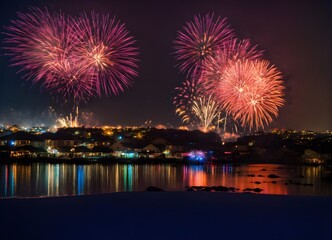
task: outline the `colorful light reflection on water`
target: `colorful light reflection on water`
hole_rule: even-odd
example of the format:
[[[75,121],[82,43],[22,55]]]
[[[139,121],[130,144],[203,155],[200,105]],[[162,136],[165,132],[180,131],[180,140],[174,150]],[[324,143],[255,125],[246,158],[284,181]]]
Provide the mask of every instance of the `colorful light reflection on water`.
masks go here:
[[[167,165],[147,164],[143,165],[121,164],[104,165],[100,164],[81,165],[71,164],[58,164],[34,163],[29,165],[19,164],[0,165],[0,197],[29,197],[52,196],[75,195],[116,192],[135,191],[143,191],[149,186],[156,186],[168,191],[184,191],[187,186],[224,186],[237,188],[239,192],[247,188],[260,188],[264,190],[260,193],[269,194],[302,195],[332,195],[332,184],[321,180],[321,175],[323,170],[323,166],[287,166],[272,164],[252,164],[235,166],[231,165]],[[266,177],[270,174],[274,174],[281,177],[274,179]],[[313,186],[304,186],[303,183],[313,184]]]

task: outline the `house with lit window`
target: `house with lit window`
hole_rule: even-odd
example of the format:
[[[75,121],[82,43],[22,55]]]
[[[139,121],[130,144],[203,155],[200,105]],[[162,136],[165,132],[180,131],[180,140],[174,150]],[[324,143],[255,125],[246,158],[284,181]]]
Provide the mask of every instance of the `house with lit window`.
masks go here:
[[[45,140],[39,135],[37,135],[21,131],[19,131],[14,133],[0,137],[0,146],[20,147],[23,146],[32,146],[36,148],[45,148]]]
[[[47,148],[51,148],[66,147],[76,147],[82,144],[83,142],[82,140],[74,136],[68,135],[62,135],[54,134],[48,136],[45,141],[46,145]]]
[[[305,150],[302,156],[301,157],[301,161],[305,163],[312,164],[319,164],[323,163],[323,159],[321,155],[317,152],[311,149],[305,149]]]
[[[140,157],[145,158],[156,158],[161,156],[162,152],[159,148],[154,145],[150,143],[150,144],[147,145],[140,150],[139,155]]]
[[[45,150],[45,140],[39,135],[37,135],[21,131],[20,131],[4,136],[0,137],[0,146],[7,149],[6,151],[2,151],[3,153],[7,152],[6,154],[11,157],[17,157],[15,158],[26,157],[43,157],[47,156],[47,154]]]

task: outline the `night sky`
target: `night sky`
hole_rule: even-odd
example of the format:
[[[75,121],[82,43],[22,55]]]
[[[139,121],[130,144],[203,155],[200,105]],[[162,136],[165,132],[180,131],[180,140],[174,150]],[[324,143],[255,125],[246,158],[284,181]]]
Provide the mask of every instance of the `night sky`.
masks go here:
[[[280,116],[268,127],[320,130],[332,130],[332,67],[332,8],[330,1],[245,1],[219,0],[165,1],[93,0],[56,0],[52,1],[12,0],[2,0],[0,4],[0,26],[9,26],[11,19],[16,19],[16,11],[25,12],[31,6],[42,7],[46,6],[49,10],[61,11],[76,16],[83,11],[94,11],[115,15],[125,23],[128,30],[136,38],[140,53],[139,77],[135,78],[133,86],[118,96],[96,98],[80,105],[80,111],[93,112],[94,118],[100,124],[142,125],[146,120],[152,120],[152,125],[161,124],[175,127],[181,125],[180,118],[175,115],[175,109],[172,103],[174,88],[187,78],[175,68],[176,62],[173,55],[173,42],[178,32],[187,21],[192,19],[195,14],[213,12],[217,15],[228,18],[228,22],[240,38],[250,38],[254,44],[259,44],[260,48],[265,50],[265,57],[273,63],[284,73],[286,89],[286,105],[280,110]],[[9,59],[1,49],[0,64],[0,124],[14,118],[13,123],[21,123],[35,119],[42,121],[50,105],[59,113],[66,114],[70,113],[70,106],[53,100],[49,94],[21,79],[22,74],[15,74],[20,69],[9,67]]]

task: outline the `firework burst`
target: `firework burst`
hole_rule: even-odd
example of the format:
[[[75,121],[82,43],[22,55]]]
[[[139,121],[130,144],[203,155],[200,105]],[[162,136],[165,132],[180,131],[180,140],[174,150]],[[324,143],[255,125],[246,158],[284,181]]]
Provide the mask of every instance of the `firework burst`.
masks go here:
[[[265,60],[257,60],[253,61],[247,60],[242,60],[228,65],[225,69],[223,75],[215,92],[222,107],[236,119],[240,121],[243,127],[247,127],[250,129],[256,129],[263,128],[271,122],[273,116],[278,116],[278,109],[284,104],[283,95],[284,88],[281,73],[276,67],[275,67]]]
[[[178,31],[178,35],[175,41],[175,57],[179,62],[178,66],[181,72],[185,72],[193,77],[199,77],[200,75],[202,64],[207,57],[213,56],[216,51],[225,47],[229,42],[233,36],[233,31],[229,27],[225,18],[222,19],[219,17],[215,20],[213,14],[207,14],[204,16],[194,16],[194,21],[187,22],[182,31]]]
[[[86,71],[84,62],[78,61],[78,59],[70,59],[66,58],[68,59],[63,59],[56,64],[49,67],[49,72],[44,78],[43,86],[50,92],[55,96],[59,96],[65,99],[72,99],[77,103],[81,101],[81,100],[85,100],[92,96],[96,94],[95,84],[91,75],[88,71]]]
[[[200,94],[187,94],[190,84],[185,82],[183,88],[178,88],[179,94],[174,99],[178,115],[183,117],[183,120],[189,122],[191,113],[199,119],[202,129],[207,130],[217,118],[218,127],[223,124],[224,134],[227,128],[231,128],[236,132],[239,127],[237,121],[241,124],[243,128],[256,129],[263,128],[271,122],[273,117],[277,116],[279,108],[284,105],[284,88],[281,73],[267,61],[261,59],[263,52],[255,45],[251,45],[250,39],[240,40],[234,37],[233,32],[226,23],[226,19],[218,18],[215,22],[212,15],[208,14],[202,17],[199,15],[194,17],[194,21],[188,22],[178,34],[175,44],[175,58],[179,61],[178,66],[181,72],[186,72],[197,85],[195,91]]]
[[[243,59],[253,60],[258,59],[262,57],[264,51],[263,50],[259,50],[257,45],[252,45],[250,40],[249,39],[239,40],[238,38],[234,38],[228,45],[221,49],[219,54],[218,53],[217,56],[220,54],[224,56],[222,58],[235,61]]]
[[[192,112],[192,108],[193,102],[198,98],[196,97],[200,95],[200,88],[198,84],[194,81],[191,81],[187,80],[182,83],[182,86],[174,88],[177,93],[177,94],[173,99],[173,104],[175,105],[176,109],[176,114],[180,116],[182,120],[183,123],[189,123],[191,119]]]
[[[108,15],[102,15],[92,12],[90,16],[86,14],[82,14],[78,21],[77,27],[79,36],[81,41],[77,48],[79,56],[81,57],[83,62],[85,62],[87,70],[91,73],[97,94],[100,95],[103,91],[106,95],[117,94],[123,91],[125,87],[131,86],[132,82],[132,78],[138,75],[137,70],[137,60],[138,50],[134,45],[135,41],[126,29],[124,24]]]
[[[36,8],[32,8],[29,13],[18,13],[18,20],[11,21],[12,25],[5,28],[8,32],[5,32],[6,37],[4,42],[9,45],[4,48],[8,51],[7,55],[11,56],[12,66],[17,66],[21,67],[20,71],[26,71],[25,77],[28,79],[32,78],[33,83],[37,83],[45,77],[49,72],[54,72],[53,67],[58,65],[61,60],[72,51],[75,44],[71,40],[72,29],[67,17],[62,14],[51,14],[47,9],[43,10]]]
[[[46,9],[32,8],[29,13],[18,13],[18,20],[12,21],[12,25],[6,28],[5,48],[11,57],[12,65],[20,67],[25,73],[24,77],[34,84],[38,84],[44,89],[65,99],[72,99],[76,103],[94,96],[101,96],[102,92],[108,96],[112,94],[117,94],[132,84],[132,77],[137,76],[137,49],[133,46],[134,40],[129,34],[124,25],[108,15],[101,15],[93,13],[89,16],[83,13],[80,18],[76,19],[66,16],[62,13],[51,13]]]
[[[214,90],[223,76],[226,66],[232,62],[234,63],[238,61],[247,59],[248,60],[255,60],[261,58],[263,54],[263,51],[257,49],[257,45],[253,47],[250,43],[250,40],[246,39],[245,40],[233,39],[226,48],[226,46],[222,49],[218,50],[214,56],[209,56],[203,64],[203,72],[204,76],[202,79],[202,84],[205,89],[208,93],[213,93]]]
[[[207,132],[212,126],[213,125],[220,114],[220,108],[216,101],[213,100],[211,96],[207,97],[209,98],[204,97],[198,98],[199,99],[193,101],[192,110],[196,117],[199,119],[201,128],[204,132]]]

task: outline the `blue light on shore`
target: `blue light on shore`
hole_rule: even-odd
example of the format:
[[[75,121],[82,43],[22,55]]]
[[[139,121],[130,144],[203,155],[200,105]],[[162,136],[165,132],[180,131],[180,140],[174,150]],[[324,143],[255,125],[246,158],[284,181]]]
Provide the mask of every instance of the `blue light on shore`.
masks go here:
[[[194,161],[201,161],[199,162],[205,161],[206,157],[204,152],[200,151],[191,151],[188,156],[189,156],[189,160]]]

